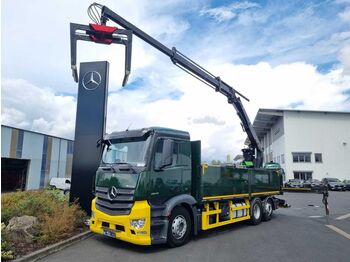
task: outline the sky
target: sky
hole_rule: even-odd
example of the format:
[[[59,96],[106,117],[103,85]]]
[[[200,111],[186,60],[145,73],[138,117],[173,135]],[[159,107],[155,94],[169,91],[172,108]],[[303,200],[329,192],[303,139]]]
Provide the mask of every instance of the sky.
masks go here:
[[[350,0],[320,1],[215,1],[168,0],[164,1],[140,0],[118,1],[99,1],[170,48],[174,46],[182,52],[249,98],[250,102],[242,101],[252,123],[259,108],[302,109],[336,111],[350,111]],[[75,118],[77,99],[77,85],[71,76],[69,22],[87,24],[91,22],[86,11],[92,1],[44,0],[3,0],[1,4],[1,123],[8,125],[67,138],[74,139]],[[121,87],[124,67],[124,48],[118,45],[107,46],[78,41],[78,62],[109,60],[110,72],[107,118],[107,132],[154,126],[161,126],[189,131],[192,140],[202,140],[202,158],[208,161],[215,159],[224,160],[229,153],[232,157],[239,154],[246,138],[234,109],[223,96],[173,65],[169,58],[134,36],[133,41],[132,69],[128,85]]]

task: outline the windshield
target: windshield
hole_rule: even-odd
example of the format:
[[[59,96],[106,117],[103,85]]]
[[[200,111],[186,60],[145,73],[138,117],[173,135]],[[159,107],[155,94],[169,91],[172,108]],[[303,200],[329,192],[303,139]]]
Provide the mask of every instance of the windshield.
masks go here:
[[[150,139],[150,135],[146,140],[138,141],[125,142],[121,141],[116,141],[110,140],[111,144],[110,146],[105,146],[102,161],[107,164],[128,163],[137,166],[145,166],[146,160],[146,154]]]

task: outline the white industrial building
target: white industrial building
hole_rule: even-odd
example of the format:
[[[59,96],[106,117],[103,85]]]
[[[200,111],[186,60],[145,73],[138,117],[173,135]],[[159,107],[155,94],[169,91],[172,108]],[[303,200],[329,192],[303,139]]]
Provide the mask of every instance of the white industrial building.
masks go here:
[[[286,180],[296,178],[305,180],[311,178],[320,180],[325,177],[334,177],[341,180],[350,179],[350,112],[312,111],[304,110],[259,109],[253,124],[264,150],[264,162],[272,161],[280,163],[284,169],[286,174]]]
[[[42,188],[47,186],[52,177],[71,177],[73,150],[73,141],[68,139],[61,138],[44,134],[7,126],[1,125],[1,192],[18,190],[19,189],[25,190]]]

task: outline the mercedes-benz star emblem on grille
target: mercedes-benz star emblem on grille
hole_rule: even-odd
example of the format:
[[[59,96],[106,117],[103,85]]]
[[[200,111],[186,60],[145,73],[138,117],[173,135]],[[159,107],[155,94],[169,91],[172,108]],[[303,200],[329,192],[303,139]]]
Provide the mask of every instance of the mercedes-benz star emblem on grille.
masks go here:
[[[117,191],[116,187],[113,186],[109,188],[108,194],[110,199],[115,199],[117,196]]]
[[[101,76],[98,72],[94,71],[90,71],[84,74],[82,82],[84,88],[87,90],[94,90],[100,85],[101,81]]]

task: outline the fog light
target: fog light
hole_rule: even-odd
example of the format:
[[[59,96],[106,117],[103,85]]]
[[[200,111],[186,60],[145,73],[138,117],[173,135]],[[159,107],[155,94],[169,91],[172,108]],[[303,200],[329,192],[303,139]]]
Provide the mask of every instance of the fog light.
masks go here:
[[[136,229],[140,229],[144,227],[145,223],[145,219],[143,218],[141,219],[134,219],[130,220],[130,223],[131,227],[135,228]]]

